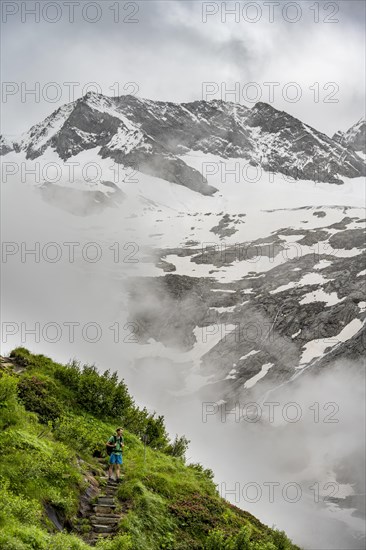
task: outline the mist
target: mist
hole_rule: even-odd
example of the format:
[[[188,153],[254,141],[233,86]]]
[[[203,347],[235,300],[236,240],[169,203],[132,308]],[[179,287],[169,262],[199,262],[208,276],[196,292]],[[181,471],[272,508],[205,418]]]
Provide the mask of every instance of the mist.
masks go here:
[[[309,241],[326,227],[325,253],[320,243],[316,253],[325,264],[363,252],[351,243],[337,252],[328,242],[348,216],[347,229],[359,231],[365,216],[365,191],[363,177],[345,177],[342,186],[319,181],[286,179],[286,173],[263,171],[269,156],[286,158],[293,136],[291,126],[283,143],[275,133],[281,112],[260,152],[260,166],[243,158],[220,158],[216,135],[211,147],[193,151],[179,143],[180,119],[171,143],[168,125],[157,151],[162,152],[143,174],[111,161],[136,144],[140,121],[130,127],[127,112],[114,120],[132,141],[126,142],[116,130],[103,159],[95,145],[103,108],[88,131],[86,106],[79,125],[67,118],[78,153],[64,163],[51,147],[62,116],[37,129],[38,158],[29,161],[25,151],[10,150],[3,159],[1,194],[2,271],[1,288],[1,354],[5,356],[19,345],[63,363],[75,360],[119,373],[138,405],[163,415],[170,436],[185,435],[190,441],[186,459],[213,470],[219,494],[268,525],[283,530],[304,550],[362,550],[365,546],[365,362],[351,357],[300,368],[302,344],[276,331],[275,320],[254,304],[258,288],[249,281],[280,265],[283,258],[260,254],[257,262],[232,261],[222,266],[191,261],[191,255],[212,246],[216,250],[257,239],[291,250],[301,228]],[[2,132],[18,141],[20,135],[62,106],[92,91],[115,97],[127,94],[151,100],[178,102],[221,100],[251,106],[263,101],[313,127],[296,140],[298,167],[313,165],[313,128],[330,135],[349,128],[364,115],[364,2],[211,2],[136,2],[89,3],[101,11],[101,19],[89,21],[82,3],[75,2],[75,19],[71,22],[65,2],[56,3],[62,17],[52,22],[52,4],[47,17],[21,16],[31,2],[7,3],[3,14],[3,46]],[[231,316],[237,304],[243,319],[261,328],[258,340],[244,343],[238,357],[261,352],[273,357],[259,364],[268,370],[256,372],[257,365],[235,364],[234,376],[224,370],[235,352],[219,345],[222,338],[236,338]],[[366,300],[350,278],[353,295],[347,307],[365,329]],[[219,191],[209,197],[185,187],[192,168],[204,175],[201,183]],[[283,272],[278,286],[295,290],[300,279]],[[263,299],[272,298],[274,311],[282,297],[269,285]],[[232,217],[224,240],[215,229],[222,224],[224,214]],[[343,162],[343,149],[327,163],[330,172]],[[175,295],[167,291],[165,280],[180,275]],[[259,21],[244,20],[243,9],[259,11]],[[315,328],[302,317],[305,339]],[[148,123],[153,127],[154,109],[147,100]],[[233,117],[224,136],[232,146]],[[253,385],[248,387],[237,375],[241,368]],[[232,306],[229,295],[237,290],[241,300]],[[156,160],[158,178],[147,175]],[[238,16],[224,14],[229,8],[242,9]],[[213,12],[204,19],[202,10],[209,3]],[[338,304],[349,298],[332,291]],[[215,301],[214,292],[224,287],[226,293]],[[303,256],[313,251],[307,244],[300,247]],[[268,18],[269,4],[274,8],[275,20]],[[318,312],[320,317],[329,304],[324,301]],[[179,178],[178,162],[187,166]],[[302,13],[297,22],[290,20],[297,11]],[[342,278],[337,272],[326,284]],[[251,133],[254,145],[260,134]],[[194,277],[200,286],[189,287]],[[175,154],[165,156],[165,146]],[[64,157],[74,152],[64,147]]]
[[[365,374],[363,361],[340,360],[331,362],[324,370],[311,369],[297,376],[295,380],[281,384],[268,391],[270,384],[260,384],[249,391],[244,390],[228,404],[210,398],[210,380],[201,373],[192,352],[170,351],[161,345],[153,348],[156,354],[134,360],[134,373],[129,378],[131,387],[152,410],[158,408],[165,416],[170,433],[184,433],[191,441],[187,458],[193,462],[200,462],[206,467],[213,469],[219,493],[233,504],[250,512],[265,523],[285,530],[294,541],[306,550],[319,549],[355,550],[363,548],[365,541],[365,468]],[[215,346],[215,339],[212,335],[208,345]],[[285,357],[284,340],[280,339],[282,351]],[[150,380],[146,387],[141,380]]]
[[[218,342],[217,335],[187,347],[179,346],[180,338],[166,345],[150,340],[141,341],[138,326],[130,322],[133,309],[127,281],[137,275],[151,274],[149,248],[143,245],[145,234],[137,222],[133,240],[137,245],[138,263],[115,262],[115,238],[122,220],[131,215],[131,205],[123,203],[116,208],[107,208],[97,214],[77,216],[54,204],[45,201],[38,189],[15,181],[3,186],[3,242],[10,243],[3,268],[2,327],[3,355],[20,345],[64,363],[75,357],[83,363],[96,364],[98,368],[115,370],[125,379],[138,403],[165,416],[170,435],[185,434],[191,441],[187,459],[213,469],[220,494],[234,504],[252,513],[264,522],[285,530],[294,541],[305,549],[359,549],[364,543],[363,518],[359,515],[363,505],[364,469],[365,382],[361,363],[343,360],[316,375],[307,373],[273,391],[267,398],[265,385],[247,395],[243,392],[235,406],[227,408],[207,399],[207,386],[203,397],[200,390],[209,380],[200,372],[200,357]],[[145,312],[150,314],[159,305],[149,284],[145,282]],[[248,399],[256,404],[258,419],[246,418]],[[50,247],[44,250],[45,243],[57,243],[63,252],[57,262],[50,260],[59,249]],[[79,243],[72,261],[66,243]],[[37,253],[21,254],[22,242]],[[166,297],[165,308],[175,308]],[[19,251],[14,253],[14,242],[20,246]],[[131,242],[127,236],[118,243]],[[41,243],[39,256],[35,243]],[[100,251],[102,255],[98,261],[94,261]]]

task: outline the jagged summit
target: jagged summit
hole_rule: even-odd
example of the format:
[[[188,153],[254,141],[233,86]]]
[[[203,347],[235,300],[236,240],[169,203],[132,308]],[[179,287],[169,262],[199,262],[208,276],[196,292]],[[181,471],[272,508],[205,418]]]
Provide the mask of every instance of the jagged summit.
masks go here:
[[[249,108],[240,104],[216,100],[209,101],[201,100],[181,104],[140,98],[130,95],[110,97],[94,92],[89,92],[82,97],[59,108],[44,120],[30,129],[13,148],[25,152],[27,158],[34,159],[42,155],[49,147],[57,152],[61,159],[66,160],[85,150],[98,148],[96,153],[104,158],[111,158],[121,164],[134,166],[140,171],[187,187],[204,194],[213,194],[216,190],[208,185],[201,173],[184,162],[184,155],[192,150],[214,155],[227,159],[243,159],[266,170],[284,174],[299,179],[341,183],[343,177],[358,177],[366,174],[365,165],[349,146],[318,131],[285,112],[277,110],[271,105],[260,102]],[[2,154],[6,154],[12,150],[5,142],[1,147]]]
[[[334,140],[343,145],[352,149],[357,152],[361,152],[366,154],[366,121],[364,117],[363,117],[346,131],[347,132],[338,131],[333,137]]]

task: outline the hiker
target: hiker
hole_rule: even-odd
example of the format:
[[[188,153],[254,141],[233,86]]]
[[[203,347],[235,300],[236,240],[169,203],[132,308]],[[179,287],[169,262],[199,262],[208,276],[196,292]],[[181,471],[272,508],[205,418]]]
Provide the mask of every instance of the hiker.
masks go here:
[[[110,456],[109,463],[109,481],[112,480],[113,469],[115,469],[116,475],[116,481],[119,482],[120,480],[120,465],[122,465],[122,451],[124,446],[123,429],[118,427],[116,430],[116,435],[112,435],[106,444],[107,452]]]

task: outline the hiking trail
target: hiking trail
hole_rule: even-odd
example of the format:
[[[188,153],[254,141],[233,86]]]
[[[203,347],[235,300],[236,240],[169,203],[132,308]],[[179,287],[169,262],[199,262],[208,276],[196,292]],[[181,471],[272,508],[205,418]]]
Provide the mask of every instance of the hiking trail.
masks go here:
[[[119,483],[116,481],[108,479],[107,484],[100,488],[100,492],[96,498],[96,502],[91,504],[93,511],[89,517],[91,528],[88,534],[88,540],[89,544],[94,544],[101,538],[107,538],[116,534],[118,526],[122,516],[122,512],[117,512],[118,504],[117,494]],[[104,459],[100,459],[104,464],[105,463]]]

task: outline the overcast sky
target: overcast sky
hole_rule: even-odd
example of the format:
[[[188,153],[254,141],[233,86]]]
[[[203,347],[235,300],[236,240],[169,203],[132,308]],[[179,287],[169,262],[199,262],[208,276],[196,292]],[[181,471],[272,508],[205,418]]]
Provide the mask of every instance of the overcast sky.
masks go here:
[[[2,54],[1,75],[4,82],[2,98],[2,133],[13,135],[23,132],[70,99],[70,88],[65,82],[76,83],[71,99],[79,97],[87,83],[96,82],[99,90],[108,95],[135,93],[141,97],[180,102],[201,99],[203,82],[213,83],[211,98],[238,100],[251,107],[255,98],[272,103],[275,107],[289,112],[330,135],[338,129],[345,129],[364,116],[365,52],[365,1],[321,2],[318,15],[311,7],[317,4],[312,1],[302,0],[298,2],[277,1],[270,7],[262,2],[241,2],[238,16],[230,15],[223,21],[225,8],[234,8],[235,2],[217,2],[203,3],[198,1],[120,2],[106,0],[100,3],[79,1],[74,4],[74,23],[69,22],[70,7],[64,1],[40,3],[49,7],[45,13],[40,12],[40,21],[35,23],[35,15],[24,13],[24,6],[34,8],[35,2],[2,2]],[[25,89],[34,89],[38,81],[40,87],[36,97],[24,94]],[[225,90],[232,89],[237,82],[237,95],[225,94]],[[270,98],[268,82],[277,83]],[[203,22],[205,10],[218,13],[208,14]],[[275,21],[270,22],[270,11]],[[293,100],[302,93],[298,102]]]

